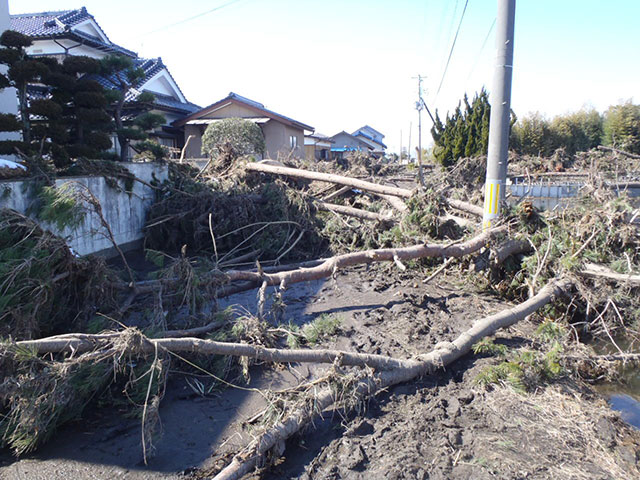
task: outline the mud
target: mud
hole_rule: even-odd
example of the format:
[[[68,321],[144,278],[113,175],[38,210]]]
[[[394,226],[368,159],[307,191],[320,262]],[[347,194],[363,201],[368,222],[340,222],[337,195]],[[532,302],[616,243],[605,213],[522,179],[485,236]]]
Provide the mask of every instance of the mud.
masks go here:
[[[379,478],[400,479],[453,479],[516,478],[625,479],[640,478],[640,434],[623,422],[604,400],[588,388],[566,378],[524,396],[505,386],[488,390],[474,381],[481,368],[495,362],[495,358],[469,355],[445,370],[411,384],[397,386],[369,401],[361,416],[330,411],[313,428],[289,440],[282,460],[250,478],[349,479]],[[84,421],[68,425],[36,454],[15,461],[6,451],[0,458],[0,478],[97,479],[205,478],[252,438],[265,401],[256,390],[229,388],[212,396],[199,396],[188,386],[177,362],[173,364],[174,375],[160,409],[164,432],[147,467],[142,462],[139,419],[125,419],[120,411],[98,409]],[[502,301],[480,293],[460,278],[442,275],[427,285],[415,270],[400,272],[392,265],[377,265],[340,272],[335,279],[291,286],[285,296],[287,307],[284,322],[305,323],[322,314],[338,315],[342,320],[339,335],[323,342],[322,346],[408,358],[427,351],[440,341],[450,340],[469,327],[474,320],[506,307]],[[252,367],[250,388],[283,388],[314,377],[328,367],[293,366],[270,368],[263,366]],[[526,345],[534,326],[527,322],[500,334],[501,341],[514,346]],[[222,306],[234,304],[251,311],[256,307],[256,291],[226,299]],[[206,386],[212,381],[204,376],[200,379]]]

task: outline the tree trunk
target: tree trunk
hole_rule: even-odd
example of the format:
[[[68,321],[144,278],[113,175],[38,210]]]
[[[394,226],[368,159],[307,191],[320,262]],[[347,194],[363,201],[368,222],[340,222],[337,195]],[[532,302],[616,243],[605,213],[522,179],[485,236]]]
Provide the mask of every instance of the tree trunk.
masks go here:
[[[301,178],[310,180],[321,181],[343,185],[370,192],[399,197],[408,198],[412,196],[412,192],[407,189],[381,185],[353,178],[337,175],[310,171],[286,167],[271,165],[259,162],[245,164],[246,170],[272,174],[290,176],[296,178]]]
[[[433,351],[416,359],[413,364],[382,372],[362,379],[355,388],[356,395],[363,399],[396,384],[406,382],[430,373],[440,368],[445,367],[471,351],[472,346],[484,337],[494,334],[497,330],[511,326],[547,304],[571,285],[567,280],[551,281],[538,294],[521,304],[477,321],[470,329],[463,333],[452,342],[445,342],[437,345]],[[315,417],[338,401],[333,390],[329,388],[318,393],[314,402],[295,411],[282,421],[271,427],[232,459],[231,463],[215,476],[213,480],[237,480],[252,471],[269,450],[286,440],[305,426],[311,423]]]
[[[506,227],[498,227],[486,231],[465,242],[454,244],[426,244],[400,248],[377,249],[350,253],[328,258],[315,267],[306,268],[270,274],[246,271],[229,271],[225,273],[231,282],[240,280],[256,282],[266,281],[269,286],[280,285],[283,281],[288,285],[294,283],[321,279],[331,276],[336,269],[355,265],[386,261],[402,261],[430,257],[461,257],[478,251],[498,235],[505,232]]]
[[[333,204],[320,201],[314,201],[314,205],[320,210],[326,211],[330,211],[361,219],[377,221],[385,223],[393,223],[395,222],[393,218],[381,214],[347,206]]]

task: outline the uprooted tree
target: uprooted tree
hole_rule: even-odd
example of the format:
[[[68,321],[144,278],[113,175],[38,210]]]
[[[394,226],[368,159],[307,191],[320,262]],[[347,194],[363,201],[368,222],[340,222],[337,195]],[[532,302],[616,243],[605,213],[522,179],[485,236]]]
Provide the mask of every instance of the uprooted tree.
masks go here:
[[[148,457],[171,359],[206,370],[214,365],[201,359],[223,359],[221,379],[235,370],[245,372],[253,361],[285,363],[312,362],[332,365],[326,376],[300,385],[286,394],[296,398],[279,412],[278,420],[266,425],[216,478],[239,478],[261,463],[268,453],[329,407],[350,409],[383,388],[429,374],[468,353],[479,341],[543,308],[547,321],[577,319],[593,334],[622,330],[637,320],[640,254],[639,212],[625,197],[617,198],[598,181],[585,187],[585,195],[561,215],[540,213],[525,201],[508,210],[501,224],[486,232],[478,232],[480,208],[468,201],[480,160],[463,161],[464,173],[453,169],[435,174],[426,192],[386,185],[383,176],[373,182],[347,176],[248,161],[229,176],[207,176],[182,164],[171,166],[171,182],[160,187],[160,200],[150,212],[146,243],[155,247],[148,255],[160,267],[154,276],[143,281],[94,266],[91,259],[79,259],[21,217],[7,216],[17,236],[33,231],[27,242],[8,236],[0,249],[7,259],[0,299],[11,302],[11,314],[4,320],[15,326],[16,337],[2,345],[0,366],[6,374],[0,390],[3,403],[2,438],[19,454],[37,447],[59,425],[106,390],[125,391],[141,408],[144,456]],[[334,277],[343,268],[382,262],[431,281],[445,270],[459,269],[503,298],[516,302],[495,315],[475,320],[461,336],[410,358],[296,346],[304,336],[277,319],[286,305],[286,288],[297,282]],[[229,293],[257,288],[258,314],[235,317],[227,312],[207,313],[212,301]],[[119,326],[133,310],[144,332]],[[267,312],[267,287],[276,287],[271,311]],[[283,258],[302,260],[299,264],[279,265]],[[555,358],[563,353],[560,347],[553,346]],[[65,315],[72,310],[84,312],[81,316]],[[64,318],[74,318],[74,325],[64,325]],[[59,301],[60,315],[51,316]],[[46,394],[55,385],[55,396]],[[68,295],[75,303],[62,302]]]

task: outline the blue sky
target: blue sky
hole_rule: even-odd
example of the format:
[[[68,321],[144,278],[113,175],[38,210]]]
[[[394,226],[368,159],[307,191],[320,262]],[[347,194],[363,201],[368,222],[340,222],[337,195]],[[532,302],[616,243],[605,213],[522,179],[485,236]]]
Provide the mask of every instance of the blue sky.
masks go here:
[[[413,146],[417,138],[417,115],[413,107],[418,89],[414,75],[426,75],[424,96],[430,108],[438,108],[441,114],[453,109],[466,90],[471,95],[484,85],[490,90],[493,67],[495,29],[490,29],[496,14],[496,0],[469,0],[457,42],[440,94],[435,93],[466,0],[240,0],[217,11],[174,26],[169,25],[224,4],[232,0],[139,0],[135,1],[111,0],[8,0],[11,14],[86,7],[113,41],[146,57],[162,57],[189,100],[205,106],[233,91],[264,103],[267,107],[315,127],[317,131],[331,135],[342,130],[352,131],[366,123],[383,132],[392,151],[398,149],[401,129],[406,147],[411,122]],[[636,26],[640,15],[640,0],[519,0],[516,7],[515,50],[512,107],[519,117],[533,110],[551,116],[590,105],[601,111],[609,105],[630,98],[640,102],[640,29]],[[429,122],[425,120],[422,134],[428,137]]]

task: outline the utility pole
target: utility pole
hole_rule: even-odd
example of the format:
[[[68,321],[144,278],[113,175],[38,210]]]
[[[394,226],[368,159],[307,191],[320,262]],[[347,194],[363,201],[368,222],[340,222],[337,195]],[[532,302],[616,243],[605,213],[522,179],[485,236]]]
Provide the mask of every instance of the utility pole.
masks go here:
[[[507,169],[511,92],[513,64],[515,0],[497,0],[498,7],[496,27],[496,48],[497,52],[491,96],[491,109],[488,154],[485,187],[483,223],[483,229],[490,228],[493,220],[499,216],[505,195]]]
[[[410,122],[409,131],[408,145],[407,149],[408,155],[408,163],[411,163],[411,140],[412,126],[412,122]]]
[[[424,181],[422,164],[422,160],[421,125],[421,112],[423,108],[422,91],[422,82],[425,77],[420,75],[412,78],[417,78],[418,82],[418,99],[416,102],[416,109],[418,112],[418,153],[417,157],[418,163],[418,175],[421,187],[425,187]]]
[[[399,164],[402,165],[402,130],[400,130],[400,141],[399,158]]]

